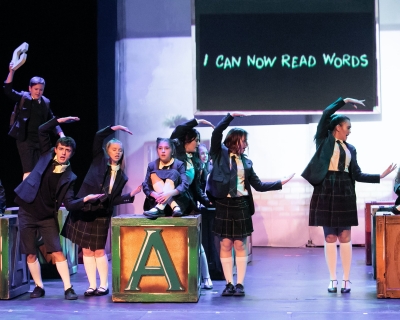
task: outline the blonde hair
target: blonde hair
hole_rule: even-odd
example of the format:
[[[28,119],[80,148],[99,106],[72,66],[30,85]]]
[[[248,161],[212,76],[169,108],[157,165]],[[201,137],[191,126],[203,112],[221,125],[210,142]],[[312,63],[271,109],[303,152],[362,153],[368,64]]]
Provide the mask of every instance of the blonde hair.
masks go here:
[[[122,156],[118,163],[120,165],[120,169],[123,170],[124,170],[125,166],[124,151],[123,145],[121,141],[117,139],[113,138],[112,139],[108,141],[105,147],[105,152],[108,157],[108,149],[110,148],[111,144],[117,143],[118,145],[119,143],[122,149]]]

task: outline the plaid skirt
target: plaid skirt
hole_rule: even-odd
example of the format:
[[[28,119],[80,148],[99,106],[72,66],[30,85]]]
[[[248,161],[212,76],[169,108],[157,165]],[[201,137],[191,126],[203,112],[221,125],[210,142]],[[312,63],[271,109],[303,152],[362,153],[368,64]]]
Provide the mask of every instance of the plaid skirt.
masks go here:
[[[214,221],[213,230],[215,234],[223,238],[231,238],[229,239],[243,238],[249,236],[254,231],[250,212],[249,197],[227,198],[216,200],[216,213]]]
[[[111,215],[103,215],[97,216],[98,211],[90,212],[84,212],[77,211],[73,212],[70,212],[61,232],[61,235],[83,248],[89,249],[93,251],[105,248],[109,228],[111,219]]]
[[[329,171],[328,172],[323,182],[319,185],[314,187],[313,195],[311,199],[309,217],[309,226],[343,227],[352,226],[357,226],[358,222],[356,200],[355,187],[351,180],[349,173],[345,172]]]

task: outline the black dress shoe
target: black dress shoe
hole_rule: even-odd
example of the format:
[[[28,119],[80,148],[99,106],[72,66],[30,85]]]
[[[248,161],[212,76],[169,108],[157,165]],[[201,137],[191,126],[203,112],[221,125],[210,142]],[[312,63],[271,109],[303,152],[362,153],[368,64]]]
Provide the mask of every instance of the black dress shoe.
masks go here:
[[[74,300],[78,299],[78,296],[73,289],[71,285],[71,288],[67,289],[65,292],[65,299],[68,300]]]
[[[108,288],[106,289],[102,287],[98,287],[100,288],[96,289],[95,294],[97,296],[101,296],[109,294],[109,290]]]
[[[153,209],[146,211],[143,212],[143,214],[147,217],[151,219],[157,219],[159,217],[165,217],[165,215],[164,210],[158,209],[160,208],[155,207],[155,209],[158,211],[154,211]]]
[[[30,298],[36,298],[43,297],[45,294],[45,290],[39,286],[36,285],[36,286],[32,292],[31,291]]]
[[[235,292],[235,288],[232,283],[229,282],[226,286],[226,287],[223,291],[221,295],[222,296],[233,296]]]
[[[173,210],[172,215],[172,217],[181,217],[183,214],[180,208],[175,207]]]
[[[232,295],[237,296],[245,296],[244,286],[243,285],[238,283],[237,285],[236,283],[235,289],[235,293]]]
[[[85,291],[84,296],[90,297],[88,296],[95,296],[95,293],[97,289],[89,288]]]
[[[343,280],[342,283],[341,293],[348,293],[352,290],[351,289],[349,284],[351,284],[350,280]],[[344,282],[344,287],[343,285]]]
[[[327,289],[329,293],[337,293],[337,287],[338,281],[336,280],[330,280],[330,283],[328,289]]]

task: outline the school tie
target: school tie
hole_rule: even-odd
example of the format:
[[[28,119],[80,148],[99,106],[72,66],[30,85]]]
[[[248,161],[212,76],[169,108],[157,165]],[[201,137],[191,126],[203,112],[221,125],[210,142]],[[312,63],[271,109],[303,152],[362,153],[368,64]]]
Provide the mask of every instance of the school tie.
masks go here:
[[[236,156],[232,155],[234,156],[231,156],[231,163],[230,178],[229,195],[232,197],[236,197],[237,195],[237,169]]]
[[[116,178],[117,172],[120,168],[120,166],[118,165],[110,165],[111,169],[110,183],[108,193],[111,194],[114,183]]]
[[[345,169],[346,153],[344,149],[341,144],[341,141],[337,140],[336,142],[337,142],[339,146],[340,156],[339,155],[338,170],[344,173]]]

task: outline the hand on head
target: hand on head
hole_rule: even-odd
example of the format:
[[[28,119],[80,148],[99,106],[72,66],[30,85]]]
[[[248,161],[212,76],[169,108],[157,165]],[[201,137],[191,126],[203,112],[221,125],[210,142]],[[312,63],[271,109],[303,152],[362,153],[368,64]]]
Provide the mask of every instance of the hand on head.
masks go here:
[[[132,134],[132,133],[127,127],[120,125],[115,125],[117,126],[112,126],[111,129],[115,131],[119,130],[129,133],[131,136]]]

